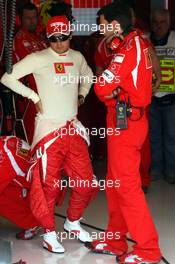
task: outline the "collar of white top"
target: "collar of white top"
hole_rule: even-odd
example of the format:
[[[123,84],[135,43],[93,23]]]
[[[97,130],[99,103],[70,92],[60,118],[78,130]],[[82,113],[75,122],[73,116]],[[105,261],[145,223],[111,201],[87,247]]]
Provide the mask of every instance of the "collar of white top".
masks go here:
[[[67,56],[69,54],[70,50],[69,48],[66,52],[60,54],[56,53],[50,46],[49,49],[50,53],[53,53],[51,54],[57,57],[60,56]]]

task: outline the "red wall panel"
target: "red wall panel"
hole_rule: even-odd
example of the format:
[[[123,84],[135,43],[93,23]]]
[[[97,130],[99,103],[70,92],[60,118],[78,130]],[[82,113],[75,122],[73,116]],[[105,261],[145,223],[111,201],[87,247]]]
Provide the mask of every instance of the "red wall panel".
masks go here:
[[[76,8],[96,8],[101,7],[112,2],[112,0],[75,0],[70,2],[72,3],[70,4],[73,4],[73,7]],[[71,1],[67,1],[65,2],[69,2]]]

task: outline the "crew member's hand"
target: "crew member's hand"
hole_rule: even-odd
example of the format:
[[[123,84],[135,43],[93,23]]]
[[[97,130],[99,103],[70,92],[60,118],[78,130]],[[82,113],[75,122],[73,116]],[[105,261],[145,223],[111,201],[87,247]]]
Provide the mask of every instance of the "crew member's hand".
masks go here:
[[[157,78],[154,83],[153,88],[153,93],[154,95],[157,91],[159,87],[161,82],[161,78]]]
[[[84,102],[84,96],[80,95],[78,97],[78,107],[80,107]]]
[[[36,111],[37,113],[41,113],[42,115],[43,112],[41,100],[39,101],[35,104]]]
[[[120,90],[118,89],[114,89],[110,95],[106,96],[105,95],[105,99],[112,99],[116,98]]]

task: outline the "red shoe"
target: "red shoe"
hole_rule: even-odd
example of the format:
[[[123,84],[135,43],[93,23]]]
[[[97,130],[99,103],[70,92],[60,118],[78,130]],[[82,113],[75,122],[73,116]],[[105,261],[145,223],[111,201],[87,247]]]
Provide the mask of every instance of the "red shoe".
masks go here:
[[[116,258],[117,263],[120,264],[156,264],[160,263],[161,259],[157,260],[158,261],[153,261],[148,259],[144,259],[135,254],[133,253],[135,252],[131,252],[123,256],[119,257]]]
[[[98,253],[103,254],[114,255],[121,256],[126,253],[125,252],[119,249],[114,248],[108,245],[105,241],[96,240],[92,242],[87,242],[85,243],[85,247],[86,247],[92,251],[94,253]]]
[[[38,227],[36,227],[26,230],[24,230],[16,234],[16,238],[18,239],[25,240],[29,240],[34,238],[37,234],[39,229]]]

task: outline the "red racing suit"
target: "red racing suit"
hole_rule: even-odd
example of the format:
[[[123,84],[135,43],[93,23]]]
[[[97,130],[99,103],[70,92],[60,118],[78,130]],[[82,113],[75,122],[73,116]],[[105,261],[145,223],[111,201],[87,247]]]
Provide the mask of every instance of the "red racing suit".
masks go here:
[[[39,51],[44,49],[48,47],[46,43],[41,37],[39,34],[34,34],[30,33],[23,29],[20,29],[17,33],[14,38],[13,50],[14,54],[14,62],[17,62],[33,52]],[[23,118],[27,136],[26,140],[27,140],[30,145],[32,142],[34,130],[34,122],[36,113],[34,104],[26,98],[21,98],[19,95],[16,104],[17,118]],[[25,83],[31,88],[35,91],[37,91],[36,86],[36,84],[34,78],[32,74],[31,74],[24,78],[23,77],[23,82]],[[25,112],[25,116],[22,116],[24,112]],[[27,110],[26,112],[26,108],[27,106]]]
[[[58,198],[62,184],[61,174],[62,168],[69,177],[68,185],[63,187],[71,187],[72,191],[71,192],[67,214],[69,220],[74,221],[81,218],[85,209],[96,195],[99,190],[98,184],[92,170],[91,162],[89,156],[88,149],[84,140],[84,132],[79,122],[75,121],[67,122],[66,126],[52,132],[39,141],[32,152],[35,154],[35,162],[30,168],[28,176],[32,178],[32,182],[30,196],[30,204],[32,212],[41,225],[47,230],[55,230],[54,213],[54,207]],[[61,133],[64,131],[72,131],[69,133]]]
[[[107,186],[106,190],[107,194],[109,211],[109,222],[107,232],[120,232],[120,239],[115,239],[115,234],[112,239],[107,237],[106,242],[111,246],[124,252],[127,250],[126,233],[129,232],[132,239],[137,243],[133,246],[135,254],[141,257],[155,261],[160,258],[161,254],[158,243],[158,236],[147,205],[141,186],[141,181],[139,172],[140,160],[140,151],[146,137],[148,128],[148,122],[144,111],[142,116],[139,120],[134,122],[128,117],[128,128],[120,131],[119,135],[115,133],[108,135],[108,173],[107,180],[115,181],[116,179],[120,181],[120,187],[118,188]],[[138,108],[132,108],[132,120],[139,116],[140,107],[144,109],[151,103],[151,97],[152,65],[149,56],[148,48],[143,39],[138,35],[136,31],[131,31],[120,43],[115,56],[109,67],[105,70],[95,86],[96,95],[108,106],[107,125],[108,128],[116,129],[116,99],[107,99],[105,96],[111,95],[112,91],[119,86],[123,87],[125,95],[130,97],[131,105]]]
[[[147,187],[149,187],[151,183],[151,178],[149,174],[149,171],[151,163],[151,156],[150,145],[149,132],[142,147],[141,154],[140,175],[141,173],[142,186]],[[99,67],[105,70],[110,64],[114,55],[113,53],[110,53],[108,48],[107,47],[107,42],[106,44],[107,39],[105,38],[101,38],[98,44],[98,46],[95,55],[95,61],[96,67]],[[152,46],[151,42],[146,38],[144,37],[145,42],[147,43],[148,47]],[[137,32],[140,36],[144,36],[143,32],[137,28]],[[99,116],[101,116],[100,118],[102,118],[104,111],[103,112],[101,111],[100,115],[98,112],[98,120],[99,120]],[[147,113],[149,116],[149,109],[147,109]],[[102,108],[100,106],[98,110],[102,110]],[[103,142],[102,142],[103,144],[105,143]]]
[[[28,192],[30,188],[30,184],[26,180],[25,176],[28,169],[30,165],[30,153],[29,146],[22,140],[16,137],[12,136],[13,137],[0,137],[0,172],[1,170],[0,179],[0,215],[6,218],[14,223],[24,229],[28,229],[40,225],[34,217],[29,207]]]

